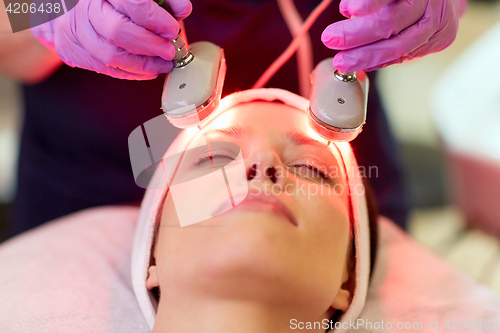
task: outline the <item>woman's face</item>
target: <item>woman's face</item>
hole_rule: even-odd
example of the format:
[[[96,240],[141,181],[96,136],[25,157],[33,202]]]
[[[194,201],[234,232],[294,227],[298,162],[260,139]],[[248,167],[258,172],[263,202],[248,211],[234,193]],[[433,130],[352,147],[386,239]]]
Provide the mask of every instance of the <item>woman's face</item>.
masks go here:
[[[228,211],[193,225],[181,227],[170,190],[164,204],[161,222],[154,251],[155,266],[150,267],[147,288],[159,287],[164,296],[166,290],[217,298],[226,297],[263,303],[279,307],[305,318],[329,317],[333,308],[345,311],[350,303],[350,292],[341,286],[348,280],[348,251],[350,240],[347,185],[345,175],[338,158],[321,138],[308,127],[306,113],[282,104],[266,102],[254,102],[239,105],[219,116],[204,129],[205,139],[215,148],[218,142],[234,142],[241,150],[246,171],[248,190],[246,199]],[[212,162],[235,159],[234,152],[214,149]],[[193,164],[201,168],[211,168],[211,160],[200,158]]]

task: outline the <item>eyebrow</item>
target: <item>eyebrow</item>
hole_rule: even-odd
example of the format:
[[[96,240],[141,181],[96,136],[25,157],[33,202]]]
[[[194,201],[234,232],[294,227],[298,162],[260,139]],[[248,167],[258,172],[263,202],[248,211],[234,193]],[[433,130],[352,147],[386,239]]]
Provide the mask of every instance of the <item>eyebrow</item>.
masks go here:
[[[326,144],[312,138],[302,133],[297,131],[292,131],[294,132],[289,132],[285,134],[286,137],[296,145],[313,145],[322,147],[324,148],[328,146]]]
[[[240,125],[233,125],[224,128],[218,129],[211,129],[206,131],[205,135],[217,134],[221,134],[232,137],[237,138],[241,138],[245,136],[249,136],[254,133],[250,130]],[[304,134],[298,131],[293,131],[291,132],[287,132],[285,135],[286,138],[296,145],[312,145],[321,147],[325,148],[327,145]]]
[[[210,129],[205,132],[205,135],[218,134],[223,134],[232,137],[237,138],[241,138],[246,135],[251,135],[252,133],[251,131],[239,125],[233,125],[224,128],[218,129]]]

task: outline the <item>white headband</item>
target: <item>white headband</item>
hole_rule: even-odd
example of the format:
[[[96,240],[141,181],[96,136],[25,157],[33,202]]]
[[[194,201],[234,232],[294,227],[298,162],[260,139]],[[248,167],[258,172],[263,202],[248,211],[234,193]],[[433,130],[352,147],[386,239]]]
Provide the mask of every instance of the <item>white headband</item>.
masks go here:
[[[349,328],[349,323],[356,320],[362,311],[366,298],[369,280],[370,264],[369,222],[365,195],[362,180],[358,171],[357,163],[349,143],[335,143],[342,157],[346,170],[347,180],[349,187],[353,219],[352,223],[356,256],[355,275],[355,289],[352,301],[348,310],[340,319],[335,332],[347,332]],[[153,296],[146,288],[146,284],[156,219],[162,208],[161,201],[167,189],[147,189],[141,207],[139,218],[136,229],[132,253],[131,274],[133,287],[136,297],[150,329],[152,330],[156,315],[155,305],[156,301]],[[269,89],[256,89],[243,91],[232,94],[222,99],[215,117],[239,104],[256,100],[273,101],[277,100],[295,108],[306,112],[309,104],[309,100],[285,90],[271,88]],[[187,147],[189,140],[200,130],[197,128],[191,128],[181,132],[164,156],[173,155],[172,152],[178,152]],[[159,167],[151,180],[152,183],[161,182],[172,179],[174,170],[165,170],[165,175]]]

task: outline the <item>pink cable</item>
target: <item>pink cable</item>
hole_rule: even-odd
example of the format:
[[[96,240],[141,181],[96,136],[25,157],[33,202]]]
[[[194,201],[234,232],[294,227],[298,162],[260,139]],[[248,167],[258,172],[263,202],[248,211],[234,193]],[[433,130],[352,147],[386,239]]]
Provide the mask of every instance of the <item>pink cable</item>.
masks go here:
[[[310,81],[310,74],[313,69],[313,53],[311,40],[309,34],[306,33],[296,53],[297,57],[298,81],[300,95],[309,99],[311,82]],[[297,36],[302,26],[303,21],[297,9],[294,4],[293,0],[277,0],[282,15],[293,37]]]
[[[312,12],[308,17],[302,26],[300,31],[292,41],[287,48],[268,68],[261,76],[253,86],[254,89],[261,88],[265,86],[265,85],[283,65],[295,53],[299,46],[300,41],[308,31],[312,25],[323,11],[329,6],[332,0],[323,0]]]

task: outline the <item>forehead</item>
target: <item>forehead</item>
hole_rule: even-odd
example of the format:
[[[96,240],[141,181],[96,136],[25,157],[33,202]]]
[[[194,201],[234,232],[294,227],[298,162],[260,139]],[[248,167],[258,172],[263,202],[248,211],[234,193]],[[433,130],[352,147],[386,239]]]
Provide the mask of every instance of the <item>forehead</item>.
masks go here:
[[[255,123],[260,121],[254,115],[267,119],[277,120],[288,116],[292,118],[296,121],[305,116],[305,112],[280,102],[253,101],[236,105],[223,113],[217,118],[221,119],[225,119],[228,121],[242,119]]]
[[[253,132],[280,132],[284,133],[292,131],[299,132],[325,144],[325,146],[328,142],[311,129],[308,124],[307,114],[304,110],[300,110],[280,102],[255,101],[237,105],[228,110],[221,113],[208,124],[205,129],[219,129],[231,126],[239,126]]]

